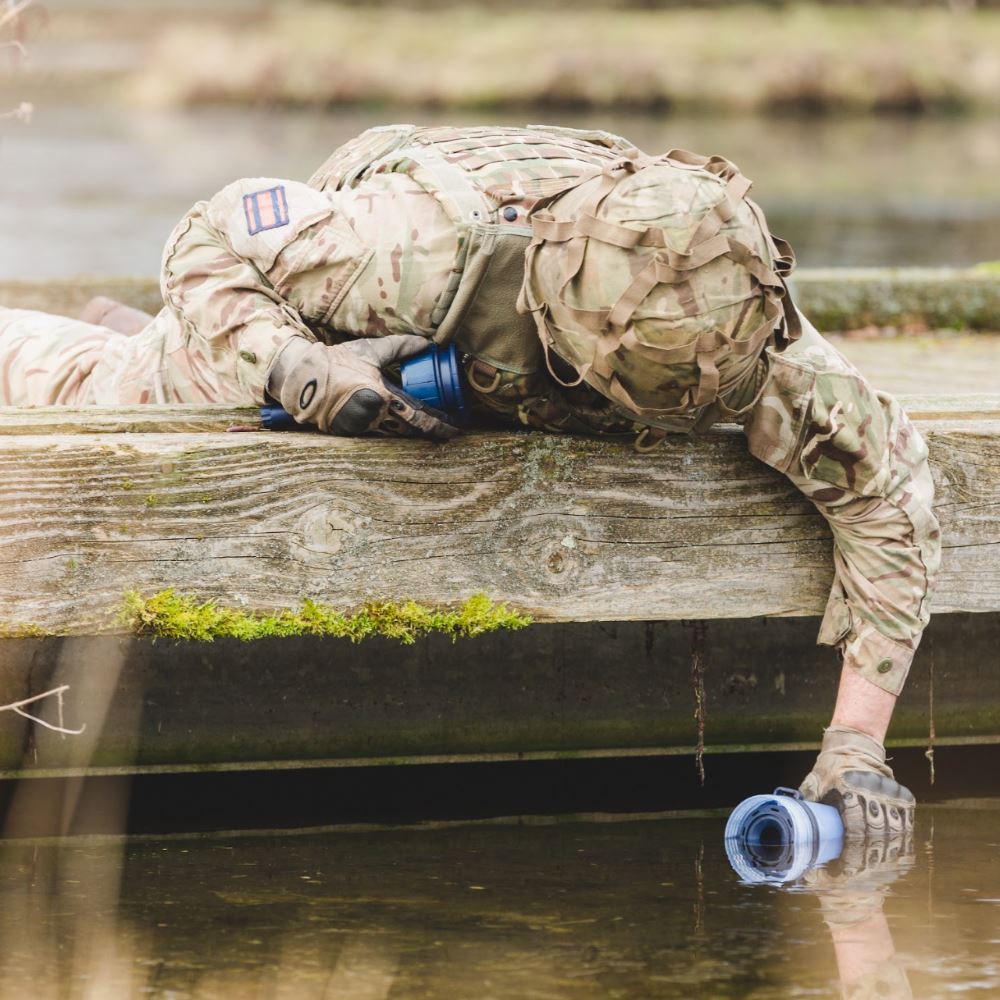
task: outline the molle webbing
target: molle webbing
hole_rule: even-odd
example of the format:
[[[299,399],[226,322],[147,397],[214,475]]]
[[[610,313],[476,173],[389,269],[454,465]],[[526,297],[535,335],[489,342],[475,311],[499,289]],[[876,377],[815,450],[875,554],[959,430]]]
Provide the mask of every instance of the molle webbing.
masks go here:
[[[607,166],[570,219],[556,219],[557,203],[533,215],[533,238],[526,253],[526,273],[518,308],[534,315],[552,377],[567,387],[586,380],[635,414],[652,419],[711,407],[716,416],[734,416],[740,413],[726,406],[725,397],[740,386],[770,337],[780,349],[800,335],[799,322],[784,281],[795,263],[789,245],[772,237],[758,208],[746,197],[752,183],[722,157],[703,157],[679,149],[659,157],[629,156]],[[748,311],[743,309],[731,333],[717,327],[701,330],[683,342],[660,346],[641,341],[632,322],[637,310],[659,284],[672,285],[684,314],[693,317],[704,311],[697,304],[691,282],[702,267],[723,258],[744,269],[751,278],[754,296],[761,299],[760,322],[748,334],[737,338]],[[698,221],[684,248],[674,245],[665,229],[654,226],[623,225],[599,214],[610,196],[626,178],[657,165],[711,174],[721,182],[721,195]],[[631,268],[632,278],[615,300],[592,309],[571,305],[565,292],[581,272],[592,240],[634,254],[644,266]],[[620,348],[663,367],[697,364],[698,380],[674,406],[642,406],[631,394],[611,361]],[[552,328],[565,329],[568,324],[594,346],[592,356],[576,366],[580,376],[575,383],[563,383],[551,367],[549,353],[556,348]],[[730,233],[723,231],[745,201],[749,205],[772,262]],[[545,244],[562,244],[559,273],[543,298],[532,288],[532,275]],[[717,362],[727,360],[725,380]],[[556,310],[563,326],[552,320]]]
[[[406,173],[430,198],[437,201],[457,236],[454,260],[427,318],[436,342],[459,341],[462,349],[515,372],[526,373],[545,368],[533,318],[517,312],[516,304],[524,270],[524,252],[533,235],[529,223],[531,212],[584,180],[599,176],[603,168],[635,150],[626,140],[608,133],[540,126],[517,128],[494,126],[463,128],[402,125],[370,129],[337,150],[309,181],[322,191],[362,185],[379,173]],[[380,303],[372,302],[377,317]]]
[[[622,155],[609,146],[625,142],[603,133],[578,133],[573,130],[483,128],[465,129],[440,128],[415,131],[378,166],[408,173],[442,204],[458,235],[458,251],[446,286],[436,302],[431,317],[436,343],[456,341],[464,351],[514,373],[525,374],[543,369],[543,356],[532,318],[517,312],[516,304],[524,272],[524,252],[533,236],[528,219],[536,207],[586,179],[600,175],[602,168]]]
[[[463,361],[474,410],[499,417],[504,421],[550,431],[598,435],[624,440],[634,440],[640,429],[633,418],[623,413],[618,406],[587,386],[565,392],[551,382],[543,371],[521,375],[466,355]]]

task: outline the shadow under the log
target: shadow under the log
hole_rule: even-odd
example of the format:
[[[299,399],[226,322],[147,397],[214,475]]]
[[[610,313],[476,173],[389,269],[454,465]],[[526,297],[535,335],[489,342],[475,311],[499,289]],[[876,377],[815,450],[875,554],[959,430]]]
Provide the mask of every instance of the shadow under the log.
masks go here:
[[[356,645],[344,640],[291,638],[242,643],[231,639],[208,644],[122,637],[0,641],[0,703],[5,704],[66,685],[60,717],[66,727],[88,726],[83,736],[70,736],[44,728],[9,712],[0,713],[0,776],[105,769],[119,771],[283,766],[373,760],[388,764],[422,758],[488,759],[520,754],[562,757],[617,751],[690,752],[698,740],[692,675],[692,630],[679,621],[543,625],[456,642],[434,635],[409,646],[378,638]],[[817,622],[811,618],[710,621],[704,629],[705,744],[709,751],[744,748],[767,749],[816,742],[832,708],[839,668],[835,652],[815,645]],[[936,739],[986,739],[1000,733],[1000,673],[996,670],[1000,614],[936,616],[920,649],[890,733],[894,740],[923,741],[929,732],[931,676]],[[54,724],[56,705],[43,702],[37,713]]]

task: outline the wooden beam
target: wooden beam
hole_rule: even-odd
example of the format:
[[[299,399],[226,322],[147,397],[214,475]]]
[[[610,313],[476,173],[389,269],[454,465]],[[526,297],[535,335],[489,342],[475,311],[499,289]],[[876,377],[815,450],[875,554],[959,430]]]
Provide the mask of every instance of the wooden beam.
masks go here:
[[[231,432],[261,429],[258,408],[224,405],[177,405],[168,406],[146,405],[77,408],[56,406],[50,407],[0,408],[0,435],[71,435],[94,434]],[[910,417],[916,421],[951,420],[985,420],[1000,419],[1000,395],[980,393],[949,396],[918,394],[898,396]]]
[[[221,405],[136,405],[134,406],[74,408],[66,407],[52,407],[0,408],[0,436],[168,433],[173,434],[262,430],[258,408]]]
[[[253,422],[253,411],[149,407],[137,412],[0,410],[0,624],[8,631],[33,626],[44,632],[90,634],[113,630],[125,590],[153,593],[168,587],[249,609],[289,608],[309,596],[348,610],[367,599],[415,598],[429,604],[452,604],[478,590],[528,611],[540,622],[818,615],[831,582],[830,537],[823,521],[783,478],[749,456],[737,429],[721,429],[698,439],[676,438],[650,457],[598,440],[529,433],[472,434],[444,446],[415,441],[340,439],[305,433],[227,433],[219,428]],[[938,611],[1000,610],[1000,397],[914,400],[916,420],[931,446],[946,555],[934,607]]]
[[[104,295],[155,315],[162,307],[162,298],[158,279],[150,277],[81,276],[72,278],[5,280],[0,282],[0,304],[9,307],[44,311],[69,316],[77,316],[93,296]]]

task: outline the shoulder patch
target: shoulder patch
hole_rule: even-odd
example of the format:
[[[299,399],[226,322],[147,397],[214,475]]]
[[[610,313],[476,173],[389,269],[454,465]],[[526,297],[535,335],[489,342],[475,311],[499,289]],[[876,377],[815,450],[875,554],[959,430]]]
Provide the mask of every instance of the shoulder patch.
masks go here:
[[[249,236],[253,236],[263,231],[279,228],[289,224],[290,219],[285,188],[282,184],[271,188],[247,194],[243,198],[243,207]]]

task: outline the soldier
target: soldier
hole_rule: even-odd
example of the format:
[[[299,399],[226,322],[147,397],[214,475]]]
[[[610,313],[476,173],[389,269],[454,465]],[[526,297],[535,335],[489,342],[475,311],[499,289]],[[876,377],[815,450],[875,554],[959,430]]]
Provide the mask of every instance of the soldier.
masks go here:
[[[8,405],[279,401],[296,419],[333,434],[420,434],[445,440],[457,432],[444,415],[425,409],[382,377],[386,368],[423,350],[429,341],[458,344],[477,416],[550,430],[613,435],[650,450],[670,432],[701,431],[722,418],[743,424],[750,453],[788,476],[829,522],[835,538],[835,578],[818,640],[841,650],[843,666],[837,702],[816,763],[800,788],[805,797],[837,804],[851,837],[896,833],[912,825],[913,797],[885,764],[884,736],[928,615],[928,596],[941,553],[925,445],[896,402],[878,392],[796,312],[784,283],[795,262],[788,246],[770,234],[760,209],[746,196],[751,183],[728,161],[678,151],[650,158],[617,136],[550,127],[438,129],[395,126],[370,130],[337,150],[308,183],[259,178],[239,180],[190,210],[167,241],[162,268],[163,311],[146,323],[106,302],[90,307],[100,326],[23,311],[0,310],[0,402]]]

